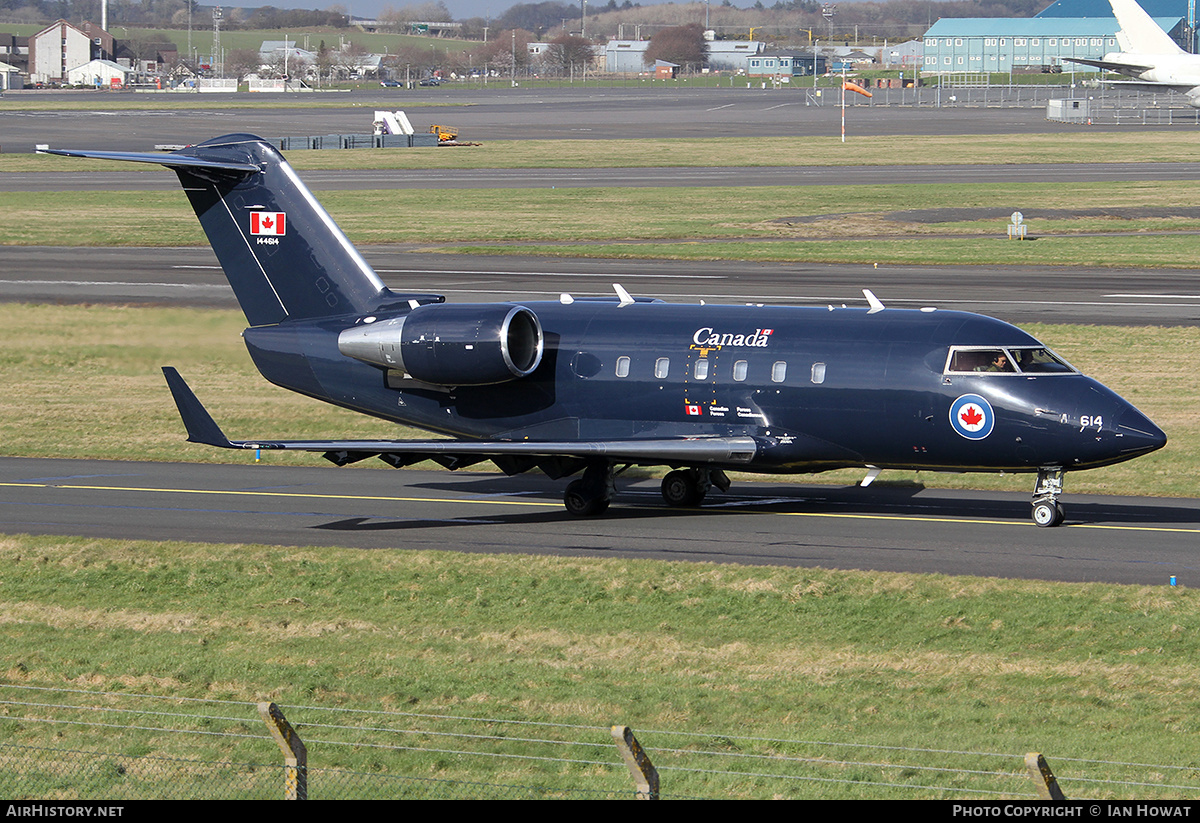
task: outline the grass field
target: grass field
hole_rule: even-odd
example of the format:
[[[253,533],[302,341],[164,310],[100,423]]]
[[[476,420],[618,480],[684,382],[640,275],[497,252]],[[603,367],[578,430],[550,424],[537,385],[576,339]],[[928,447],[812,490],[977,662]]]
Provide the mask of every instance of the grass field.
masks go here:
[[[1180,789],[1152,786],[1196,781],[1192,740],[1197,720],[1198,596],[1194,590],[670,563],[392,551],[362,551],[11,537],[0,538],[0,646],[9,683],[70,684],[93,691],[139,692],[240,701],[273,700],[285,707],[323,705],[592,726],[632,724],[647,741],[665,738],[646,729],[699,733],[688,749],[722,748],[738,771],[769,772],[737,764],[737,755],[815,757],[817,762],[784,764],[783,772],[833,779],[826,784],[679,772],[663,778],[669,797],[970,797],[972,787],[1031,794],[1029,785],[992,777],[837,764],[837,758],[969,768],[982,758],[970,753],[1043,751],[1065,779],[1084,774],[1117,782],[1067,786],[1069,797],[1173,797]],[[474,760],[421,751],[470,745],[411,734],[416,751],[314,746],[313,767],[506,784],[603,787],[600,770],[534,761]],[[61,726],[49,731],[57,747],[237,760],[250,741],[147,733],[130,729]],[[30,710],[14,705],[0,725],[11,744],[46,745],[47,725],[22,720]],[[786,740],[888,745],[869,757]],[[650,750],[660,765],[688,761],[685,753]]]
[[[1047,754],[1072,797],[1176,797],[1192,793],[1197,707],[1197,594],[1188,588],[1061,584],[922,575],[466,554],[450,533],[446,552],[320,550],[18,536],[0,537],[0,652],[6,683],[189,697],[378,709],[600,726],[612,723],[705,735],[690,747],[821,760],[809,783],[685,773],[664,784],[672,794],[707,797],[968,797],[981,784],[1011,797],[1023,790],[960,775],[934,778],[916,768],[838,764],[827,749],[780,743],[801,740],[897,747],[870,758],[902,765],[914,750]],[[256,375],[237,335],[244,322],[236,312],[0,304],[0,451],[9,455],[192,460],[226,459],[228,454],[187,444],[158,368],[177,365],[231,436],[397,436],[397,429],[272,388]],[[724,210],[638,222],[678,193],[639,193],[618,219],[614,192],[465,192],[383,235],[369,223],[401,213],[407,193],[331,193],[323,199],[354,238],[372,243],[433,235],[439,243],[500,243],[593,240],[578,253],[617,252],[611,240],[676,240],[669,254],[693,248],[721,256],[840,253],[858,259],[1017,262],[1002,255],[1041,255],[1041,262],[1117,261],[1130,265],[1185,265],[1190,237],[1055,237],[1021,245],[964,236],[989,227],[963,224],[938,228],[957,238],[778,239],[788,229],[763,225],[773,217],[853,211],[866,215],[911,206],[912,187],[843,187],[772,195],[771,208],[747,200],[762,190],[705,190]],[[1168,448],[1137,461],[1068,477],[1069,491],[1200,496],[1196,364],[1200,329],[1037,326],[1028,330],[1135,403],[1169,433]],[[87,244],[136,243],[164,231],[172,244],[202,242],[179,195],[51,194],[30,196],[30,219],[17,214],[4,242],[47,243],[93,229],[72,213],[116,202],[120,229],[85,234]],[[538,785],[586,785],[598,770],[521,761],[479,763],[437,753],[342,747],[321,750],[322,766],[435,778]],[[927,189],[920,193],[942,203],[1099,204],[1189,201],[1189,185],[1163,182],[1098,186]],[[180,738],[112,728],[37,723],[23,709],[7,706],[0,725],[8,742],[71,749],[182,754]],[[1029,490],[1029,478],[923,476],[896,480]],[[237,759],[248,743],[213,736],[197,738],[199,756]],[[1106,232],[1103,224],[1062,220],[1055,231]],[[456,152],[431,154],[431,162],[477,162]],[[1014,551],[1040,551],[1032,527]],[[975,755],[955,755],[946,768],[974,767]],[[29,169],[0,156],[0,172]],[[269,460],[319,461],[318,457],[269,455]],[[62,235],[36,225],[63,219]],[[1082,772],[1105,783],[1070,784]],[[1081,140],[1080,155],[1106,149]],[[57,797],[78,790],[67,780]]]
[[[898,185],[878,186],[645,189],[584,188],[519,190],[455,189],[432,196],[425,190],[322,192],[321,201],[355,243],[404,243],[478,253],[513,253],[570,256],[885,263],[1195,267],[1195,232],[1200,231],[1200,218],[1191,217],[1191,183],[1155,182],[1071,185],[1023,184],[990,187]],[[177,191],[114,195],[101,192],[34,192],[22,194],[23,209],[12,214],[1,243],[8,245],[180,246],[206,243],[189,205]],[[922,208],[1000,208],[1009,211],[1136,208],[1150,205],[1178,209],[1181,216],[1131,221],[1117,217],[1032,217],[1026,222],[1036,242],[1009,242],[1004,218],[982,221],[967,214],[964,220],[929,224],[912,223],[890,215],[919,203]]]

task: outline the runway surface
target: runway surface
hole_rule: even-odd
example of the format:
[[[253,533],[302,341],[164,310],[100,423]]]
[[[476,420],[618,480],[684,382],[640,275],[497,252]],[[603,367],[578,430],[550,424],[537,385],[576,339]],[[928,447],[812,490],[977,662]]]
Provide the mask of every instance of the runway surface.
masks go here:
[[[1165,585],[1173,574],[1183,586],[1200,582],[1200,513],[1193,501],[1064,495],[1068,525],[1040,530],[1028,520],[1028,496],[995,492],[940,491],[874,486],[869,489],[769,482],[736,484],[726,495],[714,491],[702,509],[678,510],[663,506],[655,481],[623,481],[606,517],[579,519],[566,514],[561,503],[561,483],[530,475],[511,478],[490,474],[240,465],[230,466],[0,458],[0,528],[9,533],[305,546],[342,546],[373,550],[441,550],[637,558]]]
[[[763,303],[797,305],[863,305],[862,288],[871,288],[887,305],[903,308],[935,307],[976,311],[1016,323],[1042,322],[1123,325],[1192,325],[1200,318],[1200,270],[1143,270],[1029,267],[883,266],[818,264],[561,259],[515,256],[491,257],[416,253],[399,246],[366,246],[360,250],[390,288],[401,292],[446,294],[450,301],[555,300],[563,291],[578,296],[610,295],[616,282],[634,294],[681,302]],[[0,301],[177,305],[236,308],[232,293],[210,248],[54,248],[13,246],[0,255]]]

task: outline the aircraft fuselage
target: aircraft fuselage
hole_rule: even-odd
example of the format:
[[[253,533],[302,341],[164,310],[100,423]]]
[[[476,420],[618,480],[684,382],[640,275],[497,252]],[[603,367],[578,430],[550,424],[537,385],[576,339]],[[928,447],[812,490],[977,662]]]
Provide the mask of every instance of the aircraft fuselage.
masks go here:
[[[1055,372],[986,372],[950,362],[952,352],[978,356],[999,349],[1018,353],[1042,348],[1036,339],[1007,323],[967,312],[892,310],[871,314],[866,309],[681,305],[647,301],[624,305],[612,300],[522,304],[538,317],[544,336],[544,358],[529,376],[483,386],[430,386],[394,370],[356,361],[338,351],[338,333],[363,321],[358,317],[250,328],[243,335],[256,364],[269,381],[377,417],[463,438],[526,441],[693,437],[754,437],[759,446],[752,460],[722,467],[768,472],[807,472],[849,466],[965,471],[1034,471],[1048,467],[1083,469],[1119,462],[1160,447],[1165,438],[1149,420],[1105,386],[1067,367]]]

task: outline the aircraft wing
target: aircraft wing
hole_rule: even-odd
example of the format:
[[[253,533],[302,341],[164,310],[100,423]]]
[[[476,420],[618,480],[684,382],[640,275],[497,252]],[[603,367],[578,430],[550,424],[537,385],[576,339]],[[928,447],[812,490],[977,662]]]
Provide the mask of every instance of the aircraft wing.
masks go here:
[[[175,368],[163,366],[163,372],[188,433],[188,441],[229,449],[295,450],[321,452],[332,462],[341,465],[376,456],[397,467],[429,459],[452,469],[491,459],[506,472],[515,473],[537,465],[545,469],[545,461],[602,457],[621,462],[656,464],[730,464],[749,463],[758,453],[758,443],[753,437],[694,437],[577,441],[348,440],[277,441],[273,440],[233,441],[228,439]]]

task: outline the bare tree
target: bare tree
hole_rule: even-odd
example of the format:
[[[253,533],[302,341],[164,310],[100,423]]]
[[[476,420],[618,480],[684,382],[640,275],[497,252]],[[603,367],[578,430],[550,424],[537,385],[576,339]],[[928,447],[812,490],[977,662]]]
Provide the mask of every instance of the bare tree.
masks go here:
[[[563,34],[551,40],[543,58],[547,66],[567,73],[583,72],[593,62],[595,55],[592,44],[586,39],[568,34]]]
[[[261,66],[261,58],[258,51],[253,49],[240,48],[234,49],[227,54],[225,61],[225,70],[228,75],[241,81],[246,75],[258,72]]]
[[[653,35],[644,57],[645,65],[652,65],[659,59],[683,66],[689,70],[695,70],[706,64],[708,57],[708,47],[704,37],[703,27],[697,23],[662,29]]]

